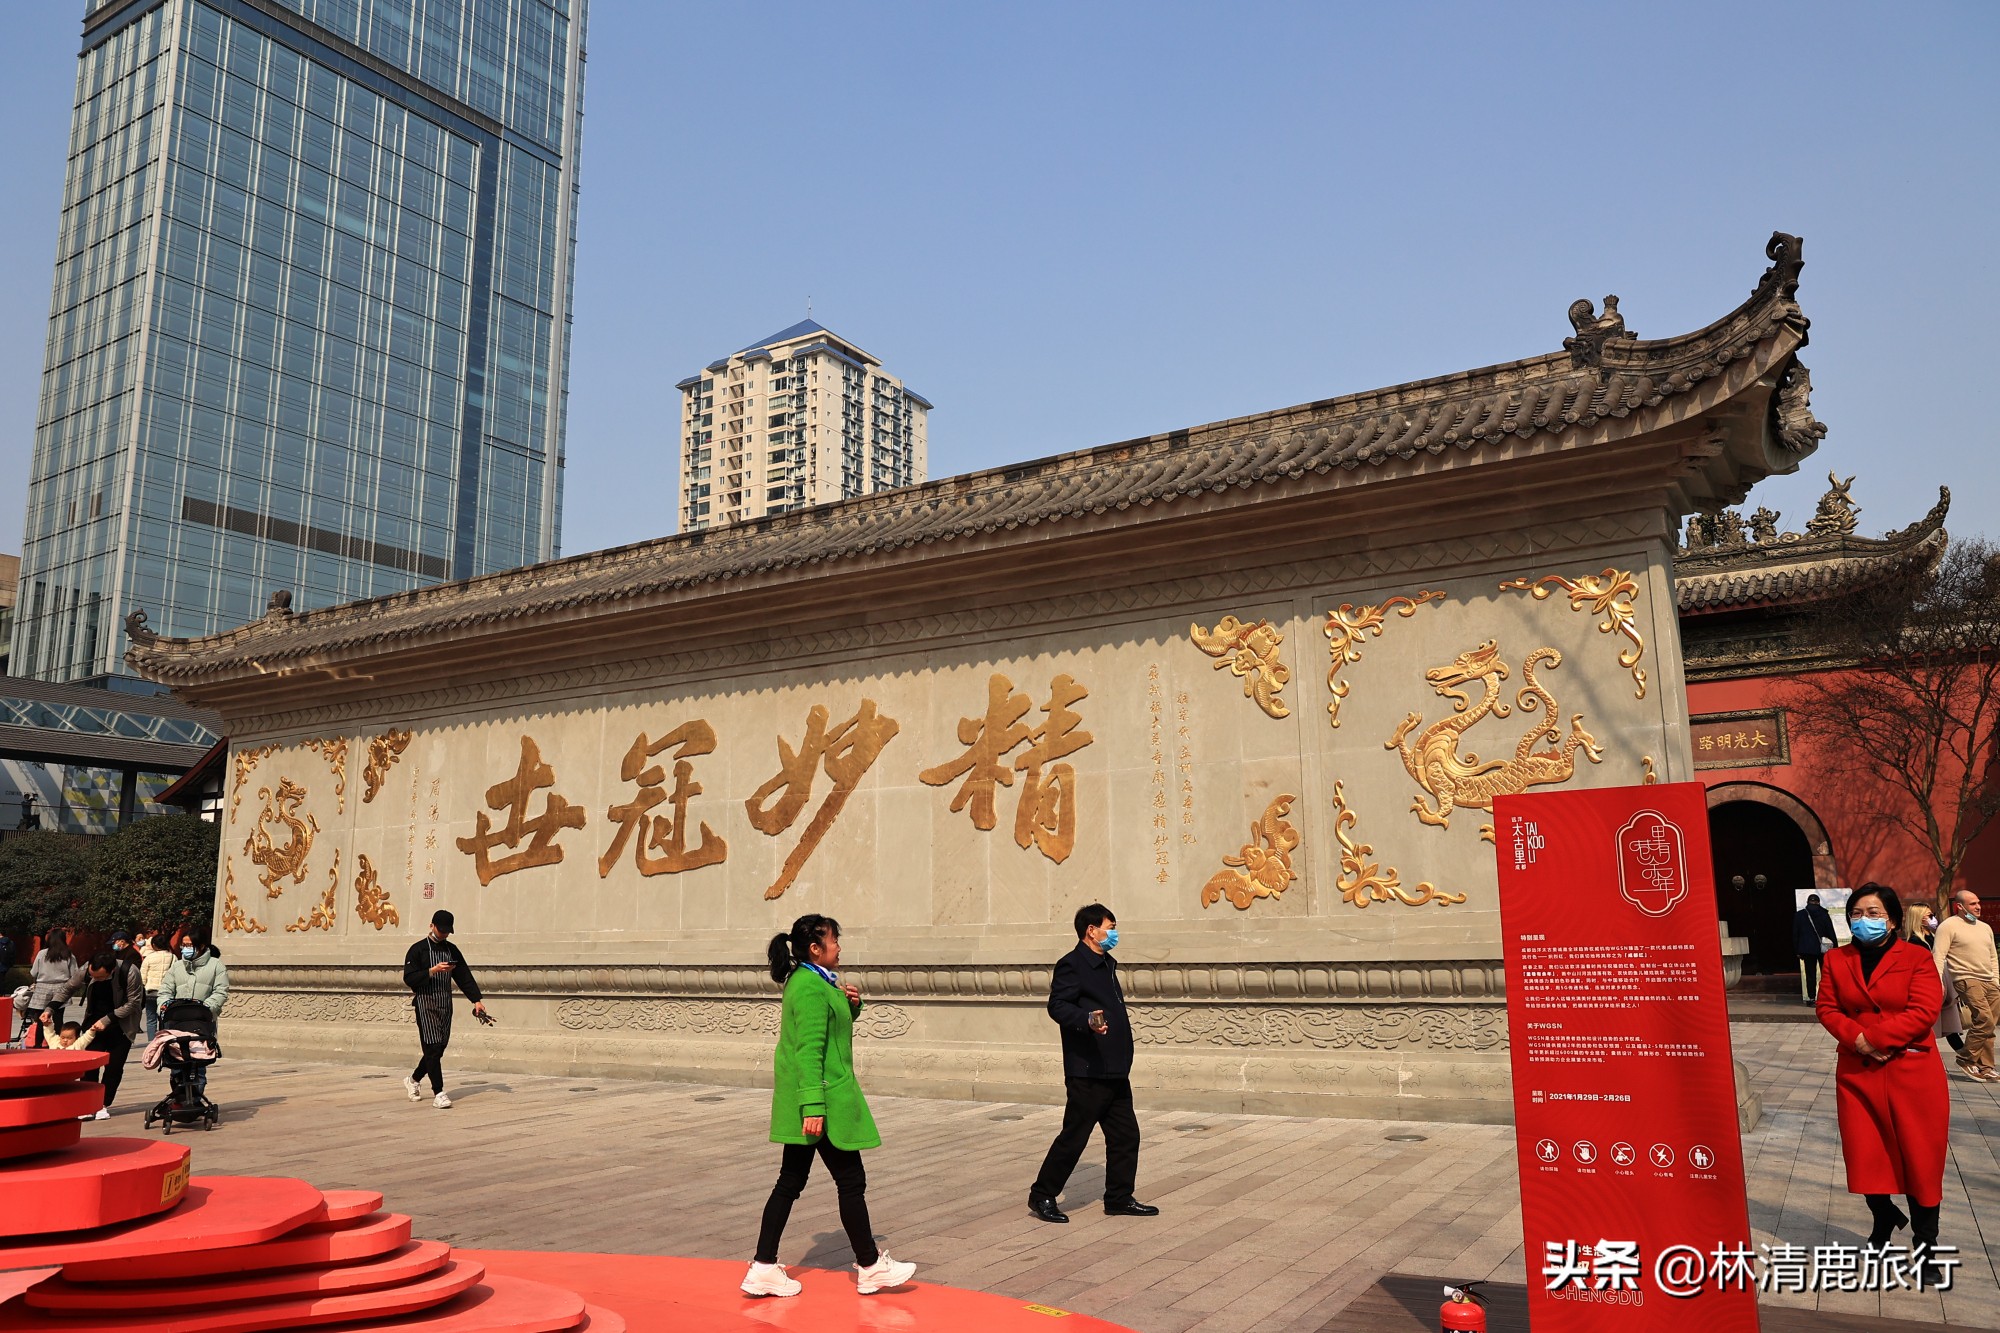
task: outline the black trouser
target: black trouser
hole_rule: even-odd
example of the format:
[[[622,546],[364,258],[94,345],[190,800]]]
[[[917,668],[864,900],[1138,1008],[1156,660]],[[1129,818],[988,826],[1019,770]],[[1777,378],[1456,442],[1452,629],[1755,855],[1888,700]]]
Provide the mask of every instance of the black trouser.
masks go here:
[[[104,1104],[107,1108],[112,1104],[122,1080],[125,1065],[130,1053],[132,1042],[114,1022],[105,1032],[101,1032],[93,1042],[91,1049],[104,1051],[108,1057],[108,1063],[101,1071],[93,1070],[84,1077],[86,1081],[97,1082],[101,1072],[105,1091]]]
[[[1112,1206],[1133,1201],[1140,1140],[1129,1079],[1071,1077],[1066,1078],[1067,1100],[1063,1126],[1049,1150],[1031,1192],[1033,1198],[1054,1200],[1060,1194],[1088,1143],[1093,1126],[1103,1126],[1106,1155],[1104,1202]]]
[[[779,1244],[792,1207],[804,1189],[815,1152],[822,1158],[837,1187],[840,1218],[859,1266],[869,1267],[880,1257],[874,1241],[865,1199],[866,1177],[860,1152],[837,1148],[822,1136],[816,1144],[784,1144],[780,1173],[764,1210],[755,1258],[758,1263],[776,1263]]]
[[[428,1078],[434,1094],[441,1094],[444,1089],[441,1059],[449,1042],[433,1043],[422,1043],[422,1057],[410,1076],[413,1080],[420,1082]]]
[[[1816,999],[1821,963],[1821,955],[1802,955],[1801,959],[1804,971],[1806,997],[1809,1001]]]

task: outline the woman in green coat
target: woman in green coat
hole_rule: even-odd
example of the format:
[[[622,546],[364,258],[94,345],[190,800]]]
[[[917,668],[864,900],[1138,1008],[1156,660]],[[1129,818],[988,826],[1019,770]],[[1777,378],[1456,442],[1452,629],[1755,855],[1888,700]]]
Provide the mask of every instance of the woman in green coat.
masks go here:
[[[858,1292],[868,1294],[909,1282],[916,1265],[893,1259],[875,1245],[866,1205],[861,1150],[879,1147],[881,1140],[853,1070],[852,1026],[863,1006],[857,987],[839,982],[839,925],[833,918],[810,913],[795,920],[790,933],[773,936],[768,949],[771,976],[784,987],[780,1032],[775,1054],[770,1140],[783,1145],[781,1170],[764,1211],[756,1255],[740,1288],[748,1295],[795,1296],[803,1289],[777,1261],[777,1250],[792,1207],[804,1189],[814,1155],[824,1160],[837,1188],[841,1220],[855,1254]]]

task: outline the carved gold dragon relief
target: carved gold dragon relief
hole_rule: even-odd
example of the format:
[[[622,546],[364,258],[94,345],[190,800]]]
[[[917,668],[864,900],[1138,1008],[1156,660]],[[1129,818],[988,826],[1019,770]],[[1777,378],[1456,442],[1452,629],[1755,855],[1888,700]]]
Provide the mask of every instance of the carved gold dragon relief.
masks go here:
[[[1201,903],[1205,909],[1225,897],[1239,910],[1246,910],[1256,898],[1278,898],[1297,878],[1291,853],[1300,845],[1301,836],[1296,828],[1284,818],[1297,797],[1288,793],[1277,796],[1251,826],[1251,839],[1238,853],[1222,857],[1226,868],[1213,875],[1202,890]]]
[[[283,890],[282,881],[288,877],[295,883],[304,883],[306,862],[315,834],[319,831],[315,816],[308,813],[301,819],[299,811],[307,795],[306,789],[287,778],[281,778],[275,793],[268,787],[259,789],[258,798],[264,804],[244,845],[244,851],[261,870],[258,875],[270,898],[278,898]],[[265,827],[267,823],[278,824],[289,830],[288,839],[282,846],[275,844]]]
[[[1267,618],[1247,623],[1232,615],[1225,615],[1210,632],[1195,622],[1189,625],[1190,640],[1205,654],[1216,659],[1214,670],[1227,670],[1243,681],[1244,696],[1253,700],[1268,717],[1281,718],[1289,716],[1289,706],[1277,697],[1291,678],[1291,670],[1278,657],[1285,636]]]
[[[1381,636],[1387,614],[1392,611],[1407,620],[1422,605],[1443,600],[1447,594],[1442,590],[1421,590],[1414,597],[1392,596],[1381,603],[1358,606],[1347,602],[1328,614],[1324,630],[1330,642],[1330,663],[1327,680],[1329,689],[1334,697],[1328,708],[1330,727],[1340,727],[1339,710],[1349,691],[1349,684],[1339,678],[1343,667],[1360,661],[1362,641],[1370,634],[1377,638]]]
[[[1410,712],[1384,744],[1385,749],[1399,750],[1406,770],[1423,790],[1410,807],[1423,823],[1447,828],[1454,808],[1491,809],[1495,796],[1519,793],[1532,786],[1565,783],[1573,774],[1578,749],[1593,763],[1602,762],[1603,750],[1584,728],[1582,713],[1572,714],[1568,736],[1563,735],[1557,701],[1537,680],[1536,668],[1545,663],[1552,668],[1562,665],[1562,653],[1550,646],[1530,651],[1522,667],[1524,684],[1516,693],[1515,704],[1523,713],[1539,715],[1517,744],[1511,759],[1481,761],[1476,754],[1458,752],[1461,736],[1488,716],[1507,718],[1512,710],[1501,698],[1500,682],[1511,675],[1494,640],[1488,640],[1448,664],[1428,670],[1424,676],[1438,695],[1452,700],[1454,712],[1409,739],[1422,720],[1422,713]],[[1483,686],[1483,695],[1475,704],[1465,688],[1476,682]],[[1535,748],[1545,740],[1550,748]]]
[[[1646,645],[1637,625],[1634,600],[1640,588],[1632,573],[1608,566],[1601,574],[1583,576],[1574,580],[1555,573],[1531,580],[1525,576],[1500,583],[1500,590],[1525,591],[1538,601],[1546,601],[1558,587],[1566,594],[1572,610],[1604,616],[1598,627],[1599,633],[1622,635],[1631,645],[1619,651],[1619,664],[1629,670],[1635,683],[1635,698],[1645,699],[1648,685],[1647,673],[1639,666]]]

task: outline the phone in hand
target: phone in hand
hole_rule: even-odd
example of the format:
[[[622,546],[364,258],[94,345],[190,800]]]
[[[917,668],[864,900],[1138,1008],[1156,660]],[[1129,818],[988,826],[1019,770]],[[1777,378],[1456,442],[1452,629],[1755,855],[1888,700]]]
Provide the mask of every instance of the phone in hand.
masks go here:
[[[475,1012],[475,1016],[482,1025],[492,1026],[498,1021],[488,1013],[482,1010]]]
[[[1091,1011],[1088,1020],[1091,1030],[1099,1035],[1109,1033],[1104,1010],[1099,1009]]]

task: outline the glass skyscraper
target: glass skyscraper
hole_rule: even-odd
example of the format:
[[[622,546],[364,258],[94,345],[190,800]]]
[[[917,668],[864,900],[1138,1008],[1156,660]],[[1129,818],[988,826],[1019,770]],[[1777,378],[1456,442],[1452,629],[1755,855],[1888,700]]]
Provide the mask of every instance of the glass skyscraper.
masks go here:
[[[252,620],[281,587],[299,611],[552,558],[558,547],[587,0],[89,0],[84,24],[10,666],[12,673],[59,681],[120,672],[126,613],[143,608],[155,633],[200,636]]]

